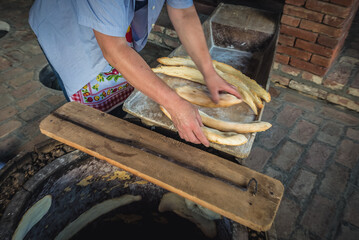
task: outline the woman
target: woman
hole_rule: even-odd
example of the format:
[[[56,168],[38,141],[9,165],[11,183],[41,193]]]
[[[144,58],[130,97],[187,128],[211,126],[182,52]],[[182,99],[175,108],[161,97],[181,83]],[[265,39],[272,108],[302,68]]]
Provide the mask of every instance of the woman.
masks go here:
[[[165,0],[119,0],[115,1],[97,0],[36,0],[30,11],[29,22],[50,63],[57,72],[62,80],[65,92],[70,101],[77,101],[101,110],[106,111],[121,104],[132,90],[132,86],[140,91],[165,108],[169,112],[181,138],[194,143],[210,146],[201,129],[202,123],[197,108],[180,97],[159,78],[154,74],[150,68],[137,52],[145,46],[149,32],[159,15]],[[167,11],[180,40],[187,52],[203,75],[214,102],[218,101],[220,91],[225,91],[241,98],[234,87],[225,82],[214,70],[202,28],[192,0],[167,0]],[[100,104],[95,105],[97,99]]]

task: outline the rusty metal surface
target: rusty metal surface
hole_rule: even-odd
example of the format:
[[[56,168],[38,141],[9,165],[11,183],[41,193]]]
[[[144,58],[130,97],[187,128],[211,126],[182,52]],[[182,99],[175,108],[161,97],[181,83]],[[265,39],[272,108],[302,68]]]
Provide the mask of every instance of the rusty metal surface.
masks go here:
[[[202,24],[211,56],[215,60],[229,64],[254,79],[265,88],[268,88],[268,75],[272,64],[278,33],[278,17],[271,13],[264,11],[236,5],[220,4],[207,21]],[[127,112],[141,119],[145,124],[162,127],[171,130],[176,131],[172,123],[161,111],[157,103],[153,101],[139,91],[136,91],[125,101],[123,109]],[[209,108],[199,107],[199,109],[211,116],[223,120],[242,122],[250,122],[254,120],[260,120],[264,109],[260,109],[256,117],[247,105],[242,103],[237,105],[226,108]],[[239,158],[245,158],[249,155],[256,133],[247,134],[248,142],[241,146],[228,146],[212,143],[209,146]],[[157,75],[172,87],[186,85],[195,85],[198,83],[193,83],[189,81],[160,74]],[[188,56],[182,45],[172,52],[169,56]]]

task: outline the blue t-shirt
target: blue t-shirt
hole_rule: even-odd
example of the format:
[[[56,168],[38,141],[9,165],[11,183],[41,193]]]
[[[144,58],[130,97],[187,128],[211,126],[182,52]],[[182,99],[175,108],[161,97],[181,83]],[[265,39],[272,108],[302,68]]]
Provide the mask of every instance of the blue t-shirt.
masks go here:
[[[104,58],[100,48],[93,33],[93,29],[107,35],[121,37],[125,37],[129,25],[131,24],[134,43],[134,47],[138,52],[144,47],[147,41],[148,34],[159,15],[164,4],[165,0],[148,0],[147,8],[142,8],[138,12],[142,11],[148,13],[143,15],[137,13],[135,20],[135,4],[136,0],[119,0],[115,1],[99,0],[36,0],[30,11],[29,20],[30,25],[37,36],[39,42],[49,60],[59,74],[64,83],[67,94],[71,96],[100,73],[108,63]],[[193,5],[193,0],[167,0],[167,4],[174,8],[187,8]],[[146,19],[140,19],[144,15]]]

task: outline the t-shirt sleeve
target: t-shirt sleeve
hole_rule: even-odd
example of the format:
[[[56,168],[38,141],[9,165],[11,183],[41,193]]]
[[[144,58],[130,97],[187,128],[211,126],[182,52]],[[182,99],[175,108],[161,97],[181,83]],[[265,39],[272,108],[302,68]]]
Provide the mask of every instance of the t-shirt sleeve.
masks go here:
[[[193,0],[167,0],[167,4],[174,8],[182,9],[190,7],[193,5]]]
[[[129,0],[110,1],[106,0],[78,0],[74,1],[77,18],[79,24],[93,29],[97,31],[107,35],[121,37],[125,37],[126,32],[131,21],[133,17],[133,14],[131,10],[133,7],[133,1]]]

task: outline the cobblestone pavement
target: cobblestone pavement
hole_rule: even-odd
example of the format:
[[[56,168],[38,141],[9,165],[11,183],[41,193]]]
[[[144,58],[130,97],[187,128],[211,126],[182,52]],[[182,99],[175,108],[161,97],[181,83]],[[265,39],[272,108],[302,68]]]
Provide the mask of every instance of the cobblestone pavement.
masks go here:
[[[263,119],[272,123],[273,127],[266,132],[257,134],[251,154],[245,161],[245,165],[282,181],[285,186],[285,194],[275,220],[275,228],[278,239],[359,239],[359,114],[298,93],[292,90],[272,85],[270,89],[273,100],[265,106]],[[0,39],[0,111],[0,158],[5,162],[21,151],[31,151],[34,145],[48,139],[40,133],[38,126],[40,121],[52,111],[66,102],[61,92],[47,88],[39,82],[39,73],[48,64],[27,22],[28,10],[32,1],[19,1],[8,1],[0,4],[0,20],[8,23],[11,28],[8,34]],[[149,62],[153,62],[155,54],[167,55],[170,51],[157,49],[150,44],[142,54]]]

